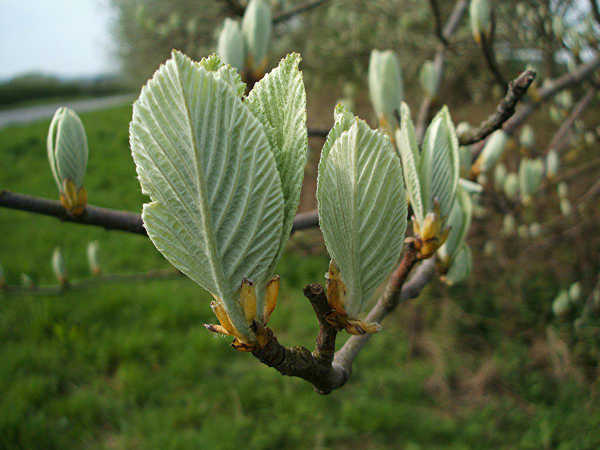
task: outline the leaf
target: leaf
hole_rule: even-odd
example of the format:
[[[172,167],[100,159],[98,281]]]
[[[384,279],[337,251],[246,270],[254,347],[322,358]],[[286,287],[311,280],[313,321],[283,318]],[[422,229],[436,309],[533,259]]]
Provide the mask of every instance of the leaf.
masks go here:
[[[469,276],[472,268],[472,254],[468,244],[463,243],[458,251],[448,272],[446,275],[446,282],[451,285],[461,282]]]
[[[433,211],[434,200],[439,201],[441,216],[448,217],[453,205],[459,177],[459,166],[458,139],[447,108],[443,107],[433,120],[427,130],[424,140],[419,169],[423,195],[423,204],[425,213]]]
[[[306,95],[302,75],[298,67],[301,60],[300,54],[293,53],[284,58],[277,67],[255,84],[245,103],[263,125],[272,148],[280,177],[285,207],[283,224],[279,248],[270,270],[273,271],[278,260],[290,235],[293,222],[298,207],[306,163],[308,142],[306,122]]]
[[[354,119],[353,125],[333,142],[330,151],[325,153],[320,162],[317,195],[321,228],[328,251],[339,268],[348,291],[346,310],[349,316],[353,318],[359,314],[377,286],[389,275],[401,254],[406,227],[406,199],[403,186],[401,165],[388,137],[380,132],[371,130],[365,122]]]
[[[323,161],[329,153],[334,143],[340,136],[343,132],[349,130],[355,122],[354,115],[341,103],[336,105],[334,113],[334,124],[329,132],[321,152],[320,161]]]
[[[404,101],[401,105],[401,128],[396,131],[396,143],[401,157],[404,180],[409,197],[411,206],[418,223],[422,223],[425,215],[423,209],[423,205],[421,185],[417,168],[419,164],[420,155],[410,111],[408,106]]]
[[[62,184],[65,179],[71,180],[78,189],[82,186],[86,170],[88,157],[88,150],[87,137],[82,122],[76,113],[72,110],[65,107],[61,107],[56,111],[50,124],[47,142],[47,150],[51,169],[59,190],[62,192]]]
[[[208,71],[179,52],[174,52],[172,58],[159,69],[143,89],[134,107],[130,131],[131,148],[143,193],[149,195],[153,202],[144,205],[142,217],[150,238],[159,251],[178,269],[223,301],[226,310],[237,329],[246,336],[250,333],[239,302],[239,289],[244,278],[258,281],[264,279],[278,248],[283,218],[283,196],[274,157],[261,124],[217,73]]]
[[[202,60],[198,63],[201,67],[210,72],[214,72],[216,77],[226,82],[230,87],[235,96],[242,97],[246,90],[246,85],[242,80],[240,75],[236,69],[231,66],[224,63],[217,54],[213,54],[208,57],[202,58]]]
[[[447,223],[451,228],[446,241],[439,251],[443,259],[448,264],[452,264],[458,251],[464,242],[471,224],[472,212],[472,202],[468,191],[460,186],[457,191],[456,199]]]

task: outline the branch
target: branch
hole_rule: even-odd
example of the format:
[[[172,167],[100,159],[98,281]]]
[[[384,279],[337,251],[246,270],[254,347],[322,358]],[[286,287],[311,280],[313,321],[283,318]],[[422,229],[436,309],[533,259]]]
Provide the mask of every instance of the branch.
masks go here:
[[[425,286],[431,281],[435,272],[435,258],[430,258],[424,262],[415,272],[407,284],[392,286],[388,285],[384,294],[378,301],[376,305],[370,312],[365,320],[368,322],[373,321],[380,322],[390,313],[394,310],[399,303],[417,297]],[[335,354],[334,364],[338,364],[342,368],[350,373],[354,360],[369,340],[371,335],[351,336],[341,349]]]
[[[62,205],[58,201],[2,190],[0,194],[0,207],[18,210],[55,217],[62,221],[101,227],[110,230],[118,230],[136,234],[147,235],[140,215],[135,213],[104,208],[91,205],[87,205],[82,216],[75,216],[68,214]],[[300,213],[295,218],[292,229],[292,233],[305,229],[318,227],[318,216],[316,211]]]
[[[450,39],[456,30],[466,12],[469,5],[469,0],[457,0],[450,16],[446,23],[441,36],[443,38],[438,47],[434,60],[435,69],[440,78],[440,83],[443,78],[444,71],[445,55]],[[422,101],[416,126],[416,133],[417,141],[421,142],[423,138],[426,124],[428,120],[433,100],[427,96]]]
[[[348,380],[351,374],[353,361],[370,338],[369,334],[350,337],[343,347],[333,355],[337,330],[327,323],[326,317],[331,311],[323,288],[318,283],[305,287],[304,294],[310,300],[319,322],[320,329],[316,342],[316,348],[312,353],[304,347],[286,348],[279,343],[271,330],[267,330],[267,344],[252,354],[263,363],[278,370],[283,375],[299,377],[313,384],[319,393],[326,394],[343,386]],[[435,264],[433,258],[423,264],[409,282],[405,284],[408,275],[417,261],[416,251],[412,245],[408,245],[400,264],[391,276],[385,291],[365,320],[369,322],[381,322],[401,301],[416,297],[431,279],[435,271]]]
[[[333,363],[337,330],[327,323],[326,316],[331,312],[324,289],[318,284],[310,284],[304,290],[304,294],[311,302],[319,323],[319,333],[316,340],[316,348],[312,353],[304,347],[287,348],[281,345],[271,330],[267,328],[267,344],[253,352],[253,355],[264,364],[275,369],[283,375],[298,377],[310,382],[320,394],[327,394],[339,387],[343,386],[349,377],[349,373],[337,365]]]
[[[35,286],[29,289],[20,285],[6,285],[0,288],[0,292],[13,293],[17,293],[21,294],[26,292],[31,294],[40,295],[58,295],[70,290],[80,289],[84,289],[100,283],[115,283],[127,281],[167,280],[181,278],[184,274],[173,268],[171,269],[161,269],[151,270],[147,272],[118,274],[102,274],[87,278],[78,280],[69,280],[66,286],[57,285],[45,286]]]
[[[592,13],[597,23],[600,24],[600,8],[598,5],[597,0],[590,0],[590,2]]]
[[[480,125],[477,129],[467,131],[459,137],[460,145],[470,145],[481,141],[498,129],[514,114],[517,103],[521,100],[536,77],[535,71],[531,70],[526,70],[518,76],[515,80],[511,81],[508,87],[508,91],[497,107],[495,112],[484,121]]]
[[[494,49],[493,48],[493,31],[492,33],[492,37],[488,40],[484,32],[481,35],[481,48],[483,52],[485,60],[490,71],[493,75],[496,81],[502,88],[505,93],[508,89],[508,85],[499,68],[497,62]]]
[[[506,133],[510,135],[514,133],[529,117],[537,108],[563,90],[576,85],[593,74],[600,66],[600,55],[596,55],[591,61],[578,67],[577,69],[556,79],[547,86],[540,89],[538,93],[540,98],[535,102],[528,104],[522,108],[509,120],[505,124],[503,128]]]
[[[308,131],[308,137],[325,138],[326,138],[329,132],[328,130],[318,129],[313,129],[309,128]]]
[[[279,23],[287,20],[297,15],[305,12],[315,8],[325,3],[330,0],[317,0],[313,1],[309,1],[290,9],[289,11],[284,11],[274,16],[273,23]]]
[[[447,47],[449,43],[443,33],[443,30],[441,14],[437,0],[430,0],[430,5],[435,21],[435,29],[436,35],[442,44]]]
[[[227,7],[231,13],[232,14],[239,16],[243,16],[245,11],[245,7],[240,4],[238,0],[224,0],[224,1],[227,5]]]
[[[578,118],[590,104],[594,98],[596,93],[596,89],[589,89],[585,96],[581,98],[577,104],[576,104],[568,118],[564,121],[553,137],[548,147],[548,151],[553,149],[559,153],[565,146],[568,140],[566,139],[572,127]]]

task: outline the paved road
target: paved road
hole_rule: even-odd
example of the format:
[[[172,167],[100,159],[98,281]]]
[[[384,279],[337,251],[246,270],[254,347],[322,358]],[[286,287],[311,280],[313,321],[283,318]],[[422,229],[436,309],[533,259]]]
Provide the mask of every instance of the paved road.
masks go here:
[[[91,99],[68,101],[62,103],[50,104],[18,108],[6,110],[0,110],[0,129],[5,127],[10,124],[15,124],[32,122],[38,120],[51,118],[58,107],[63,106],[67,106],[73,109],[78,113],[87,111],[98,110],[133,102],[134,96],[129,94]]]

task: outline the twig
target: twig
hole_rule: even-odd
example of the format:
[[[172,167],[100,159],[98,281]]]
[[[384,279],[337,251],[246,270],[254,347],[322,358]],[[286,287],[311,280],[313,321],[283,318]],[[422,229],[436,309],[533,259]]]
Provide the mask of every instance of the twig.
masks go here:
[[[232,15],[233,14],[242,17],[245,11],[245,7],[240,4],[238,0],[224,0],[225,4],[226,3],[228,8]]]
[[[145,272],[126,274],[103,274],[79,280],[69,280],[66,286],[57,285],[41,286],[36,286],[32,289],[19,285],[6,285],[0,289],[0,292],[15,293],[29,293],[39,295],[57,295],[72,290],[84,289],[100,283],[115,283],[127,281],[152,280],[160,280],[181,278],[183,274],[175,269],[158,269]]]
[[[140,215],[135,213],[104,208],[91,205],[87,205],[83,215],[75,216],[68,214],[60,202],[43,198],[2,190],[0,194],[0,207],[2,207],[55,217],[63,221],[101,227],[110,230],[118,230],[143,235],[147,235]],[[292,233],[305,229],[318,227],[318,216],[316,210],[296,215],[292,229]]]
[[[592,60],[587,63],[580,66],[575,70],[556,79],[547,86],[540,89],[538,93],[539,99],[522,107],[512,118],[505,123],[503,130],[510,135],[514,133],[529,117],[537,108],[563,90],[572,86],[576,85],[593,74],[600,66],[600,54],[595,56]]]
[[[328,324],[325,318],[330,311],[326,296],[321,285],[313,284],[305,287],[304,294],[310,300],[319,322],[320,330],[317,338],[315,351],[311,352],[303,347],[286,348],[279,343],[271,330],[268,330],[268,340],[265,346],[253,352],[254,356],[267,365],[274,368],[284,375],[299,377],[313,384],[319,393],[326,394],[343,386],[351,375],[353,361],[367,342],[370,335],[352,336],[338,352],[333,355],[337,330]],[[413,246],[408,246],[400,264],[392,275],[384,293],[367,316],[366,322],[381,322],[401,301],[416,297],[430,280],[435,270],[434,259],[426,260],[408,283],[404,283],[416,262],[416,252]]]
[[[481,141],[498,129],[514,114],[517,103],[521,100],[536,77],[535,71],[531,70],[526,70],[510,83],[506,94],[497,107],[495,112],[484,121],[480,125],[477,129],[467,131],[459,136],[460,145],[470,145]]]
[[[443,78],[444,71],[445,55],[450,39],[458,27],[467,10],[469,4],[468,0],[458,0],[455,5],[451,14],[445,25],[441,36],[443,39],[439,45],[434,58],[434,65],[436,73],[439,74],[440,82]],[[422,141],[425,131],[425,127],[428,120],[433,100],[427,96],[423,100],[420,108],[416,126],[416,135],[418,143]]]
[[[568,142],[567,137],[572,127],[578,118],[590,104],[594,98],[596,93],[596,89],[589,89],[585,96],[583,96],[575,106],[567,119],[562,124],[553,137],[548,147],[548,151],[553,150],[560,153]]]
[[[273,17],[273,23],[279,23],[287,20],[299,14],[303,13],[320,6],[330,0],[316,0],[314,1],[309,1],[290,9],[289,11],[284,11],[278,14]]]
[[[328,130],[320,129],[313,129],[309,128],[308,131],[308,137],[325,138],[326,138],[329,132]]]
[[[441,14],[437,0],[430,0],[430,5],[435,21],[435,31],[436,35],[442,44],[447,47],[449,44],[446,38],[443,33],[443,28]]]
[[[494,15],[492,15],[492,30],[490,34],[489,40],[485,33],[481,33],[481,48],[487,65],[495,80],[502,88],[505,93],[509,87],[498,66],[493,45],[495,30],[495,22]]]
[[[597,23],[600,25],[600,8],[598,5],[597,0],[590,0],[590,2],[592,13]]]

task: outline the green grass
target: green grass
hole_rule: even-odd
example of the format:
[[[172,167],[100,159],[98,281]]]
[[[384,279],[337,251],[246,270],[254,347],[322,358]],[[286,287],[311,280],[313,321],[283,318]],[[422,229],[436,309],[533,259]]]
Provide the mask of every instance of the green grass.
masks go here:
[[[327,396],[319,396],[302,380],[288,378],[229,348],[229,340],[210,335],[201,325],[213,319],[207,294],[186,278],[180,280],[111,284],[54,296],[29,295],[0,295],[0,447],[10,449],[63,449],[310,448],[368,449],[391,448],[532,448],[590,449],[600,447],[600,408],[595,388],[571,375],[556,376],[546,359],[531,363],[534,336],[544,336],[548,305],[540,307],[540,301],[555,290],[548,280],[540,279],[518,295],[528,296],[517,313],[520,327],[534,326],[534,335],[516,332],[505,324],[491,299],[507,292],[484,290],[475,285],[447,290],[434,283],[418,302],[418,308],[406,305],[385,323],[385,331],[373,339],[356,363],[349,385]],[[103,268],[109,272],[126,272],[169,267],[145,237],[69,224],[17,211],[0,210],[0,258],[10,283],[16,284],[24,271],[40,284],[52,283],[50,259],[53,248],[61,245],[72,278],[86,277],[85,246],[90,239],[100,241]],[[143,201],[128,148],[129,107],[82,115],[90,143],[90,159],[86,184],[91,204],[139,211]],[[0,188],[54,198],[57,192],[46,161],[45,144],[48,122],[4,129],[0,134]],[[304,284],[321,280],[328,263],[325,256],[309,256],[288,252],[278,267],[284,284],[271,324],[283,343],[312,346],[316,324],[309,303],[300,294]],[[409,342],[415,316],[424,321],[419,354]],[[486,377],[482,368],[488,362],[492,368]]]

